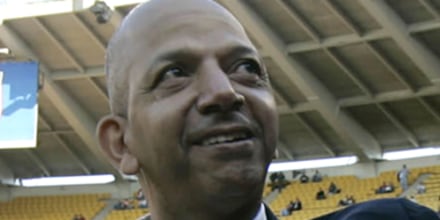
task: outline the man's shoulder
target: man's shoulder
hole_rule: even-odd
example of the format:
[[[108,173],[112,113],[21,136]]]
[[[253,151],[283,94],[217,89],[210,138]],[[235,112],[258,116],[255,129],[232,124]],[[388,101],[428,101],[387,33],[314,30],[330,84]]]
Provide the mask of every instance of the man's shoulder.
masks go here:
[[[398,220],[439,220],[439,217],[432,210],[403,198],[398,199],[395,198],[391,199],[384,199],[374,200],[362,203],[357,204],[321,217],[314,219],[317,220],[364,220],[375,219]]]

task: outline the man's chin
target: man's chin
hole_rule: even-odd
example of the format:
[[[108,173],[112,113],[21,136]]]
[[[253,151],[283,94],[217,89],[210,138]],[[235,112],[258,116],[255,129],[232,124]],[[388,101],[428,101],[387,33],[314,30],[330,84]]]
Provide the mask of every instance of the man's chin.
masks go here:
[[[221,188],[229,188],[228,190],[243,192],[250,191],[259,190],[264,183],[265,170],[258,167],[252,166],[232,166],[223,170],[216,175],[214,181],[221,185]]]

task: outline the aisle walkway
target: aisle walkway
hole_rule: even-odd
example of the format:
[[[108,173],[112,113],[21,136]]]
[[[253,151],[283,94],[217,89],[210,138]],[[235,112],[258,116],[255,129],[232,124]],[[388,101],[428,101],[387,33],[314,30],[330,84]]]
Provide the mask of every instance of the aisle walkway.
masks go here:
[[[117,199],[109,199],[106,201],[107,205],[92,219],[95,220],[105,220],[106,216],[113,210],[114,205],[116,205],[119,200]]]
[[[422,182],[430,176],[433,174],[421,174],[418,179],[410,186],[409,186],[407,190],[403,192],[402,193],[399,197],[407,197],[405,196],[416,194],[417,189],[417,185],[421,182]]]

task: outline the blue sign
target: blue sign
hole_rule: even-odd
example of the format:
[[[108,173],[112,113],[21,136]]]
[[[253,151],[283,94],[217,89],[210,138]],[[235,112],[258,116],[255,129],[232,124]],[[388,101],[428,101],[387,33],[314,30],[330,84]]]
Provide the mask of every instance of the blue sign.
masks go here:
[[[38,62],[0,62],[0,149],[15,148],[23,148],[36,147],[38,116],[38,104],[37,100],[38,92]]]

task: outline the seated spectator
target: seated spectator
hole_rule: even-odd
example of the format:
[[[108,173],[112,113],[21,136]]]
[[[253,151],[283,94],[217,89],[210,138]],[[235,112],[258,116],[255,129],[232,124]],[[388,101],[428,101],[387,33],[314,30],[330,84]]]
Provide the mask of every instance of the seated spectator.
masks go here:
[[[312,182],[321,182],[322,180],[322,176],[318,170],[317,169],[312,177]]]
[[[337,194],[341,192],[341,189],[338,188],[334,182],[331,182],[329,186],[328,193],[331,194]]]
[[[145,197],[142,190],[143,189],[139,189],[136,194],[136,199],[139,200],[143,200]]]
[[[287,216],[291,215],[292,211],[293,201],[290,201],[288,205],[287,204],[286,208],[282,209],[281,214],[281,216]]]
[[[290,201],[286,208],[281,211],[281,216],[287,216],[291,215],[293,211],[301,210],[302,208],[302,203],[299,199],[298,196],[295,201]]]
[[[386,187],[385,189],[387,193],[394,192],[395,187],[394,186],[391,182],[389,182]]]
[[[376,194],[378,194],[389,193],[394,192],[394,186],[390,183],[383,182],[383,184],[376,190]]]
[[[296,179],[302,172],[297,170],[293,170],[292,173],[292,179]]]
[[[141,208],[148,208],[148,203],[146,199],[142,199],[144,200],[140,200],[139,203],[138,207]]]
[[[348,204],[351,205],[356,203],[356,200],[355,200],[353,195],[351,195],[348,199]]]
[[[305,173],[304,171],[303,171],[300,177],[300,183],[305,183],[309,182],[309,178]]]
[[[272,173],[269,178],[270,178],[272,190],[273,191],[277,189],[280,193],[282,189],[290,183],[285,179],[285,175],[281,172],[278,173]]]
[[[301,210],[302,208],[302,204],[301,200],[297,197],[294,203],[293,204],[293,211]]]
[[[286,184],[287,181],[285,177],[284,173],[280,172],[278,175],[277,181],[279,186],[283,187],[288,184]]]
[[[119,201],[114,207],[114,209],[119,210],[132,209],[135,207],[132,205],[132,201],[128,199],[126,199]]]
[[[317,200],[321,200],[326,199],[326,196],[324,190],[321,188],[319,188],[319,190],[316,194],[316,198]]]
[[[423,182],[421,182],[417,185],[416,189],[418,194],[421,194],[426,193],[426,187]]]
[[[350,195],[346,195],[345,198],[341,199],[339,202],[339,206],[348,206],[356,203],[356,202],[353,195],[349,196]]]
[[[273,185],[278,178],[278,173],[276,172],[272,173],[271,173],[269,177],[271,184]]]

